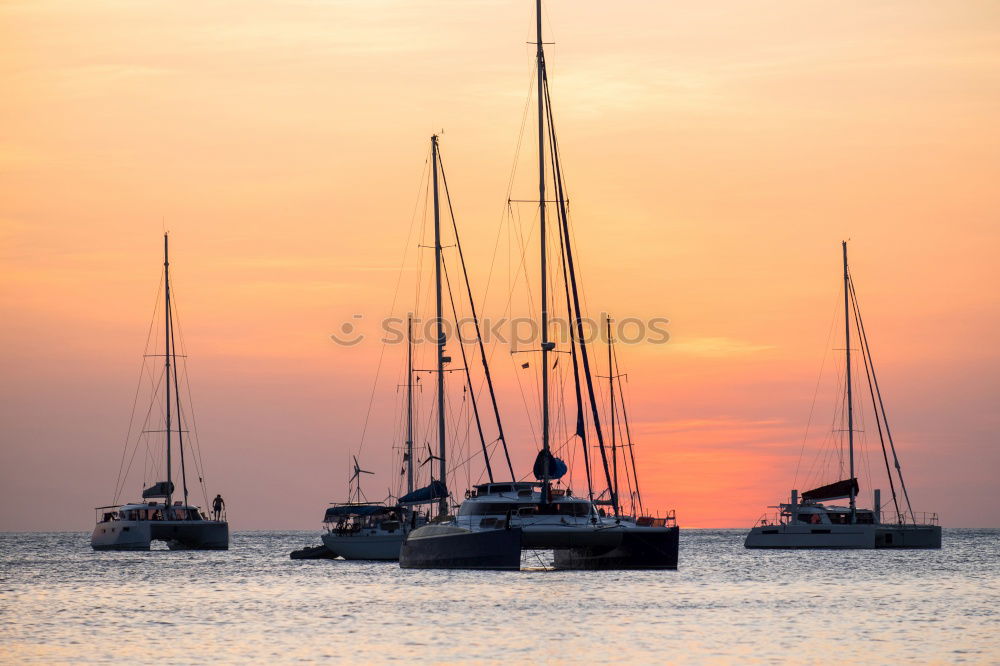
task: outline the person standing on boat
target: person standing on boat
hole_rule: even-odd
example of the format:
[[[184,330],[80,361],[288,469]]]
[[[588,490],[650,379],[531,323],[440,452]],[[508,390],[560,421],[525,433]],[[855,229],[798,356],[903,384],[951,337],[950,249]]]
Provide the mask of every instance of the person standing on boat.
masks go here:
[[[217,494],[213,501],[213,515],[215,520],[219,520],[222,513],[225,507],[225,503],[223,499],[220,494]]]

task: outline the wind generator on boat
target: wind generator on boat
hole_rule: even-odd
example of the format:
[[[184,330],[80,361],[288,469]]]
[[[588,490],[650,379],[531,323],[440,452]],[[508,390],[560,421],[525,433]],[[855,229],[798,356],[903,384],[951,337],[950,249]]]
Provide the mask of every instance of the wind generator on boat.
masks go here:
[[[778,515],[763,517],[747,536],[745,542],[746,548],[827,548],[860,549],[883,548],[941,548],[941,531],[936,514],[918,514],[913,511],[888,421],[847,257],[847,241],[842,241],[844,306],[845,373],[844,377],[848,458],[848,477],[804,492],[799,496],[798,490],[791,490],[790,502],[777,505]],[[856,433],[851,344],[852,320],[862,355],[862,363],[886,470],[894,513],[891,519],[884,520],[880,489],[874,490],[872,509],[858,509],[857,500],[860,489],[856,472]],[[847,498],[848,506],[836,506],[823,503]],[[902,497],[897,493],[896,480]]]
[[[149,550],[152,541],[165,541],[171,550],[185,549],[226,550],[229,542],[228,523],[223,512],[216,511],[211,520],[202,514],[200,507],[190,504],[185,452],[185,435],[190,432],[186,427],[189,421],[180,398],[174,313],[169,272],[168,236],[164,234],[163,288],[164,294],[164,360],[162,382],[155,387],[146,419],[152,414],[161,385],[164,393],[164,421],[165,481],[157,481],[142,491],[142,501],[97,507],[98,519],[91,538],[91,545],[96,550]],[[182,485],[182,500],[175,500],[173,440],[176,434]],[[120,472],[115,498],[116,502],[130,470]],[[195,466],[199,467],[199,482],[205,492],[200,455],[196,450]],[[139,437],[159,431],[143,429]],[[127,440],[125,454],[130,450]],[[205,491],[206,505],[209,496]],[[129,468],[135,453],[134,449]]]

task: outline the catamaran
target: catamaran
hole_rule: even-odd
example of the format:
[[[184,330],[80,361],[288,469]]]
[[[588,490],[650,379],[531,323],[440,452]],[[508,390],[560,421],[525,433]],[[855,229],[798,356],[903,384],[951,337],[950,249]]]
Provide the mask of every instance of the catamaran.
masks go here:
[[[185,455],[185,439],[187,418],[182,409],[175,340],[175,315],[172,303],[169,270],[168,236],[164,234],[163,288],[164,292],[164,364],[161,384],[164,394],[164,422],[165,480],[154,483],[142,491],[142,501],[97,507],[97,523],[92,533],[91,544],[95,550],[149,550],[152,541],[164,541],[170,549],[228,550],[229,532],[221,498],[217,497],[219,507],[210,518],[204,514],[201,508],[190,503]],[[179,452],[183,499],[174,500],[176,490],[173,480],[173,439],[175,435]],[[146,415],[152,414],[159,390],[158,386]],[[120,473],[115,500],[121,491],[123,479]],[[140,437],[158,431],[145,429]]]
[[[845,240],[842,244],[843,265],[845,368],[844,375],[848,461],[848,478],[835,481],[799,494],[798,490],[791,490],[789,501],[775,506],[778,514],[762,517],[745,538],[746,548],[835,548],[854,549],[887,548],[941,548],[941,531],[936,514],[913,511],[886,413],[848,262],[847,245]],[[880,489],[874,489],[872,509],[863,509],[856,506],[860,488],[856,472],[856,433],[851,344],[852,322],[859,341],[863,367],[881,446],[894,514],[884,515]],[[829,505],[825,502],[848,499],[848,506]],[[902,507],[896,487],[897,480],[902,497]]]
[[[625,514],[616,477],[618,447],[613,448],[613,464],[609,460],[586,342],[559,149],[557,142],[545,60],[540,0],[536,0],[536,65],[538,132],[538,209],[540,233],[540,330],[541,406],[541,447],[531,471],[536,480],[480,483],[469,490],[456,516],[412,531],[403,543],[399,565],[405,568],[449,568],[520,569],[522,550],[553,550],[555,567],[577,569],[677,568],[678,529],[672,512],[662,517]],[[576,431],[570,435],[580,442],[586,470],[587,494],[575,495],[571,486],[561,484],[569,469],[565,462],[554,454],[550,368],[555,352],[570,355],[576,402]],[[568,349],[556,349],[556,342],[550,339],[550,307],[555,301],[549,293],[549,262],[558,257],[564,285],[565,307],[573,329]],[[606,487],[597,494],[590,464],[592,433],[596,436]],[[547,223],[551,223],[548,204],[555,202],[555,234],[558,248],[549,256]],[[546,175],[550,170],[554,180],[548,185]],[[589,426],[585,415],[589,406]]]

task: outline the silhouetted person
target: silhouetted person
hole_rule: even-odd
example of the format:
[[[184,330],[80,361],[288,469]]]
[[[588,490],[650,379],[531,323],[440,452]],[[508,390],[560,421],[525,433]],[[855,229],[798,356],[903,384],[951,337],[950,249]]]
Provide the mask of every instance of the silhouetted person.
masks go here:
[[[219,520],[223,510],[225,506],[225,502],[221,496],[221,494],[217,494],[213,501],[213,505],[214,519]]]

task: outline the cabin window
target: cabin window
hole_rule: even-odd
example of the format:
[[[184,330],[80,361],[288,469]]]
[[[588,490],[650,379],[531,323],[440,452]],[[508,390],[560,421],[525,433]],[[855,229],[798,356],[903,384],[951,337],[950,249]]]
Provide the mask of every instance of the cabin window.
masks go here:
[[[558,515],[580,517],[585,517],[590,515],[590,504],[587,502],[557,502],[546,505],[539,505],[538,510],[538,514],[549,515]]]
[[[516,512],[521,505],[510,503],[495,503],[478,502],[474,503],[463,503],[460,509],[459,515],[505,515],[509,511]]]

